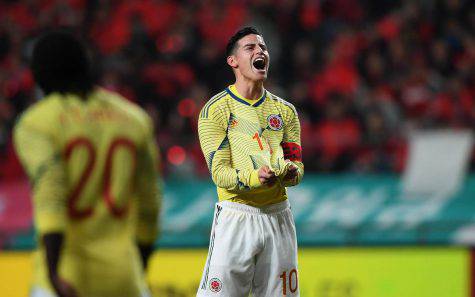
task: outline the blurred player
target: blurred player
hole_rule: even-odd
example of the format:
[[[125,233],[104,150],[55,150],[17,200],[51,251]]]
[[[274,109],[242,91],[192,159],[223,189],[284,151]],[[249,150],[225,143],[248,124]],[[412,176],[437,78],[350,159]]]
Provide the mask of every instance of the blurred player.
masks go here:
[[[199,124],[199,136],[202,149],[214,182],[217,186],[219,201],[216,206],[208,256],[197,296],[247,297],[252,290],[252,296],[299,296],[297,265],[297,247],[295,227],[288,200],[285,187],[298,184],[303,176],[304,169],[301,156],[300,135],[300,126],[296,110],[293,105],[265,90],[263,84],[267,76],[269,65],[269,55],[263,38],[257,30],[247,26],[231,37],[227,46],[227,63],[235,74],[236,82],[209,100],[200,113]]]
[[[38,238],[38,249],[34,257],[34,274],[30,297],[56,296],[65,297],[131,297],[148,296],[143,270],[157,235],[157,222],[160,205],[160,191],[157,187],[157,167],[158,153],[153,136],[152,122],[143,110],[116,94],[94,86],[92,81],[91,66],[86,51],[80,42],[66,32],[52,32],[41,37],[34,46],[32,61],[32,70],[36,81],[45,94],[44,99],[33,105],[21,116],[14,130],[14,137],[16,150],[31,180],[34,212],[34,221]]]

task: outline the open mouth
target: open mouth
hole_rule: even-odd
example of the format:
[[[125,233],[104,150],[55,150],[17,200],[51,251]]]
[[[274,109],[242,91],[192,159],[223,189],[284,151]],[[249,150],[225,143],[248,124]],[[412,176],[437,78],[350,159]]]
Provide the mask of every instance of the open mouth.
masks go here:
[[[258,70],[265,70],[266,64],[265,60],[263,59],[265,58],[258,58],[253,61],[253,66]]]

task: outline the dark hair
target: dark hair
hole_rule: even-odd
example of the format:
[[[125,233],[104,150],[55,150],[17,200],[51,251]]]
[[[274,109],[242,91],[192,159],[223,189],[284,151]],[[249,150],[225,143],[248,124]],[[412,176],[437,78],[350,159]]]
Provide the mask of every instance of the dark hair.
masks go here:
[[[68,93],[73,93],[85,95],[91,91],[93,87],[92,65],[86,49],[84,45],[70,33],[65,30],[57,30],[45,34],[39,37],[34,46],[31,62],[31,67],[35,81],[46,95],[53,92]]]
[[[244,37],[251,34],[262,36],[262,35],[256,28],[252,27],[244,27],[235,33],[229,40],[226,47],[226,57],[232,55],[238,41]]]

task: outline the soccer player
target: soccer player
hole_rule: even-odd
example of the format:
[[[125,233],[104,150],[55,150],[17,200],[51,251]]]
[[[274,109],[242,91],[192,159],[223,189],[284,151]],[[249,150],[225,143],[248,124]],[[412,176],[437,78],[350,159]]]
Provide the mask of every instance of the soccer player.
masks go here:
[[[253,296],[271,297],[280,296],[299,296],[297,265],[297,247],[295,226],[287,197],[286,187],[298,185],[304,172],[300,142],[300,125],[296,110],[292,104],[268,92],[263,85],[268,73],[270,59],[267,47],[262,36],[255,28],[245,27],[230,38],[226,51],[227,64],[233,69],[236,82],[210,99],[201,110],[198,129],[201,147],[217,189],[219,201],[216,205],[207,260],[197,296],[247,297],[251,290]]]
[[[23,113],[14,130],[14,138],[16,150],[31,181],[35,228],[37,232],[38,248],[34,255],[33,282],[29,297],[138,297],[149,296],[143,275],[144,265],[152,250],[157,234],[161,192],[157,185],[157,172],[158,152],[153,136],[152,122],[143,110],[116,94],[93,85],[91,63],[84,46],[71,35],[65,32],[58,31],[46,34],[39,39],[34,46],[31,66],[35,80],[46,96]]]

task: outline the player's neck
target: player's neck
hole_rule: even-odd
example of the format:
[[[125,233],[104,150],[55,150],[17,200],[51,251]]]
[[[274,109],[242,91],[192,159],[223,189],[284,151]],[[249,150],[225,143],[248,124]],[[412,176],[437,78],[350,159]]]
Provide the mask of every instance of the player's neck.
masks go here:
[[[245,98],[251,100],[256,100],[260,99],[264,91],[263,81],[252,81],[238,80],[235,82],[235,86],[238,93]]]

